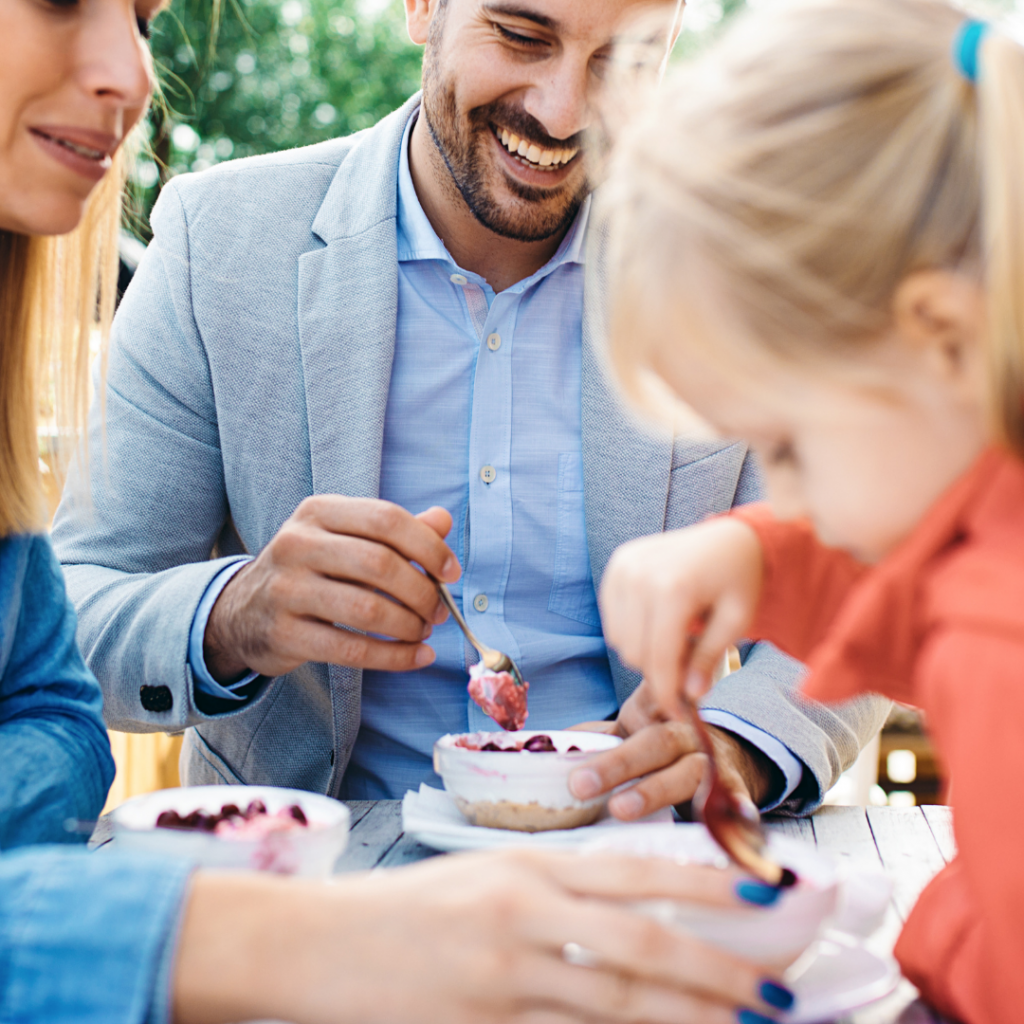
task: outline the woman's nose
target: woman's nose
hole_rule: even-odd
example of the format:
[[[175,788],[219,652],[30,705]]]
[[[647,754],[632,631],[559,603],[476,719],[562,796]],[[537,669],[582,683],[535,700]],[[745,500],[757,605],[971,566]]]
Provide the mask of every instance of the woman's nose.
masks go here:
[[[121,110],[140,110],[149,99],[153,86],[152,72],[148,52],[138,33],[134,4],[127,0],[92,0],[87,6],[76,56],[78,82],[86,92]]]

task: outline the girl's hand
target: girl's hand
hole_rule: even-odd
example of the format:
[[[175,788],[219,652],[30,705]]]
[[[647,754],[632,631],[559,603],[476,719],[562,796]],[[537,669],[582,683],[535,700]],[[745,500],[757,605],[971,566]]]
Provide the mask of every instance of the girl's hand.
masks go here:
[[[713,674],[730,644],[742,637],[753,620],[761,592],[763,563],[760,543],[754,531],[740,520],[722,517],[677,531],[640,538],[618,547],[609,562],[601,585],[600,602],[605,636],[624,662],[644,674],[657,704],[668,718],[686,718],[679,694],[684,691],[694,701],[710,688]]]
[[[753,1010],[750,1020],[762,1020],[792,1000],[775,971],[740,959],[628,908],[627,901],[665,897],[724,906],[767,905],[778,891],[728,870],[608,853],[584,855],[534,851],[501,852],[439,858],[415,866],[338,878],[327,884],[249,876],[196,875],[177,956],[176,1024],[273,1017],[308,1024],[621,1024],[735,1024],[741,1009]],[[228,997],[235,989],[249,996],[243,1006]]]

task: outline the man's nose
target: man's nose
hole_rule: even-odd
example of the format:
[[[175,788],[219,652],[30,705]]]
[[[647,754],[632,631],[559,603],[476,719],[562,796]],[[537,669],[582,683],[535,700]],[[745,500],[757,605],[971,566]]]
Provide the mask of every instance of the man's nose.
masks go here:
[[[562,140],[570,138],[588,127],[590,119],[590,73],[588,62],[572,58],[567,55],[554,64],[547,66],[526,92],[524,103],[525,110],[538,121],[552,138]]]
[[[87,6],[76,54],[76,76],[80,87],[91,96],[120,111],[141,109],[148,101],[153,85],[150,59],[138,33],[134,5],[123,0],[99,0]]]

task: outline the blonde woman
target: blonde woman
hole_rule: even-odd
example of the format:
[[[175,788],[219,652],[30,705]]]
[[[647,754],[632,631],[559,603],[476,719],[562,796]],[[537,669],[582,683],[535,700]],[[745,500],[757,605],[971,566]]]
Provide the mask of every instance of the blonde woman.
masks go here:
[[[150,60],[143,38],[161,0],[0,0],[0,677],[0,1019],[30,1022],[212,1022],[274,1017],[299,1022],[496,1022],[645,1021],[758,1022],[786,993],[766,971],[676,935],[625,909],[620,901],[655,896],[765,905],[776,891],[726,873],[630,859],[503,856],[444,859],[399,872],[343,878],[330,886],[254,876],[212,876],[175,861],[27,845],[68,839],[64,821],[97,816],[112,775],[96,684],[75,650],[73,616],[45,536],[36,429],[41,395],[54,391],[58,421],[71,430],[84,406],[90,334],[110,320],[118,222],[119,151],[150,97]],[[567,964],[561,952],[568,942],[584,942],[599,955],[599,968]]]
[[[1024,832],[1015,797],[1024,769],[1024,47],[1011,36],[934,0],[801,0],[767,5],[669,88],[629,130],[610,187],[618,300],[615,358],[626,379],[639,384],[638,366],[655,373],[724,434],[749,438],[762,455],[773,506],[754,505],[684,531],[621,548],[607,574],[602,600],[608,637],[647,678],[664,711],[675,713],[681,689],[697,697],[707,688],[709,668],[736,636],[767,638],[810,665],[805,694],[835,702],[872,691],[923,707],[944,769],[952,781],[957,856],[923,891],[895,948],[904,973],[943,1014],[966,1024],[1016,1024],[1024,1006]],[[693,651],[685,627],[697,619],[705,625]]]

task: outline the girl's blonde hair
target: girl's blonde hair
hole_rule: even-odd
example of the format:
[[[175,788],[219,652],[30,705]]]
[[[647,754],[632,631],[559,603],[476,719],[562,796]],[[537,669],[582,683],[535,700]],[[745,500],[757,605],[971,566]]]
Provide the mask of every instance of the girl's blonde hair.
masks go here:
[[[707,271],[732,315],[765,347],[789,359],[848,352],[889,325],[893,293],[903,278],[918,270],[942,268],[974,275],[987,292],[991,382],[997,431],[1024,455],[1024,50],[1008,38],[990,31],[980,44],[978,84],[968,82],[954,66],[951,47],[965,16],[939,0],[796,0],[766,4],[748,15],[703,57],[671,77],[620,135],[603,201],[609,229],[610,279],[617,283],[611,325],[613,362],[627,380],[651,357],[634,328],[638,314],[668,306],[695,285],[684,267]],[[662,344],[686,343],[683,328]]]
[[[122,152],[90,198],[82,221],[75,231],[61,237],[32,237],[0,230],[0,536],[40,530],[47,524],[41,469],[39,427],[44,421],[53,427],[58,475],[63,470],[89,407],[90,341],[106,339],[115,306],[118,266],[118,244],[125,160]]]

